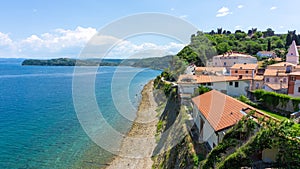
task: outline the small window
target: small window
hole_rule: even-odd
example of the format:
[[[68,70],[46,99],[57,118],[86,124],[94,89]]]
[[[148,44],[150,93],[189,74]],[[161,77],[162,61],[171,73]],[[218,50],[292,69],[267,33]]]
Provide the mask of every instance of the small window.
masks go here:
[[[212,86],[212,83],[207,83],[207,86]]]
[[[232,86],[233,84],[233,82],[229,82],[229,85]]]
[[[266,78],[266,82],[269,82],[269,78]]]
[[[298,87],[298,94],[300,91],[300,87]]]
[[[248,74],[248,70],[246,70],[246,74]]]
[[[224,66],[226,66],[226,62],[224,62]]]
[[[215,65],[217,65],[217,62],[215,62]]]
[[[286,83],[286,78],[283,78],[283,83]]]
[[[290,54],[293,55],[293,53]]]
[[[235,73],[238,73],[238,70],[235,70]]]
[[[235,82],[235,87],[239,87],[239,82]]]
[[[291,79],[291,81],[295,81],[296,80],[294,76],[292,76]]]
[[[236,62],[233,63],[236,64]]]

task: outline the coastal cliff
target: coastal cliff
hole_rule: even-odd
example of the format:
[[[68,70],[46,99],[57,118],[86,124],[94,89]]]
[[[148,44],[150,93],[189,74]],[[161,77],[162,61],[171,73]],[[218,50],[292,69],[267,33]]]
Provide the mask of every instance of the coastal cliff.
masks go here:
[[[153,153],[152,159],[154,162],[152,168],[165,169],[172,169],[176,168],[185,169],[197,168],[198,164],[203,158],[202,152],[199,152],[199,148],[197,144],[193,142],[193,140],[189,134],[187,127],[188,118],[186,113],[184,109],[182,108],[178,99],[176,87],[169,91],[165,90],[165,84],[161,81],[156,82],[155,89],[155,96],[158,107],[157,111],[159,116],[159,121],[157,125],[157,141],[158,143]],[[162,97],[162,95],[168,96],[166,98]]]

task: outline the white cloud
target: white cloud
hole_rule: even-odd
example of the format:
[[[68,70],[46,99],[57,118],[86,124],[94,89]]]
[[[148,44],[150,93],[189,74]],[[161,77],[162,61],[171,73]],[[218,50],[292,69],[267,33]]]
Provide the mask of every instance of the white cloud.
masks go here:
[[[0,32],[0,46],[8,46],[12,45],[12,41],[8,34],[5,34]]]
[[[278,8],[275,6],[273,6],[269,9],[272,10],[276,10]]]
[[[238,5],[239,10],[240,9],[244,7],[244,5]]]
[[[91,55],[86,55],[93,57],[99,56],[103,54],[109,54],[106,56],[112,58],[145,57],[157,57],[172,54],[176,54],[186,45],[172,42],[163,44],[147,43],[136,44],[128,40],[124,40],[111,36],[97,34],[96,28],[89,28],[78,27],[72,30],[70,29],[57,29],[50,32],[37,35],[32,35],[26,38],[16,41],[11,39],[8,34],[0,33],[0,57],[15,57],[38,58],[70,57],[77,57],[86,44],[89,43],[87,51],[91,51]],[[105,51],[107,48],[113,46],[111,50]]]
[[[174,8],[169,9],[172,11],[173,11],[176,9]]]
[[[153,43],[147,43],[147,42],[140,44],[135,44],[129,41],[122,41],[122,42],[115,46],[106,57],[109,58],[139,58],[154,57],[158,57],[177,53],[186,45],[172,42],[162,45],[158,45]]]
[[[29,37],[19,42],[19,47],[22,48],[26,47],[30,47],[35,50],[39,50],[43,48],[52,51],[58,51],[64,48],[75,47],[83,47],[83,46],[91,37],[97,33],[97,30],[93,28],[86,28],[78,27],[74,30],[64,29],[57,29],[52,32],[39,35],[32,35]]]
[[[230,12],[229,8],[225,7],[220,8],[217,12],[216,18],[217,17],[222,17],[228,15],[228,14],[232,14],[232,12]]]

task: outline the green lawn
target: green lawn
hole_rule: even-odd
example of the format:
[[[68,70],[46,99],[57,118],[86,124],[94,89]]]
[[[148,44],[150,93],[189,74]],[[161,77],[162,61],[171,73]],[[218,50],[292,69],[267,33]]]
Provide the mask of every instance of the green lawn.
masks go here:
[[[279,120],[284,121],[282,120],[287,120],[288,118],[274,113],[269,111],[260,109],[261,111]]]

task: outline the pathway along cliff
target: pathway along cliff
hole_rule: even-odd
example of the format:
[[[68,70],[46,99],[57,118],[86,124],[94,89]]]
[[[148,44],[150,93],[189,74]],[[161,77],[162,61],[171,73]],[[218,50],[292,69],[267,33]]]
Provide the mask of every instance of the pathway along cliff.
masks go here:
[[[153,93],[153,81],[151,81],[145,85],[142,91],[142,99],[138,109],[137,116],[130,131],[124,139],[121,146],[119,154],[110,164],[106,169],[119,169],[123,168],[134,169],[151,169],[153,162],[151,158],[153,150],[155,149],[156,145],[155,135],[156,131],[156,125],[158,121],[157,113],[156,111],[157,105],[154,98]]]

